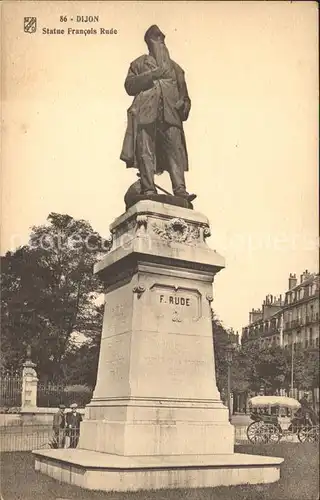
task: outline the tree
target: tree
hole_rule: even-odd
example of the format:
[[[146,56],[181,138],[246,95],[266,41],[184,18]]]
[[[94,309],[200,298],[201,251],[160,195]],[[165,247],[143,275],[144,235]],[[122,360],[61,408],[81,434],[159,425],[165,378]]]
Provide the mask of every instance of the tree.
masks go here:
[[[255,367],[257,378],[265,389],[266,394],[274,394],[282,388],[284,387],[285,382],[288,378],[288,368],[283,349],[279,346],[273,346],[264,348],[260,351],[259,356],[255,364]]]
[[[64,357],[62,367],[64,380],[67,385],[79,384],[94,387],[96,383],[101,337],[101,328],[88,334],[86,342],[79,345],[76,343],[72,343],[69,348]],[[102,325],[104,307],[104,303],[97,308],[97,313],[100,317],[96,325]]]
[[[29,245],[19,248],[14,252],[8,252],[2,259],[2,294],[1,298],[2,332],[1,355],[3,364],[8,367],[16,368],[24,361],[27,344],[32,346],[32,358],[37,364],[40,377],[60,378],[63,374],[62,366],[64,358],[73,348],[71,339],[74,332],[80,332],[91,338],[101,332],[101,312],[95,300],[103,290],[103,285],[93,273],[93,266],[99,257],[108,250],[109,245],[85,220],[76,220],[68,215],[52,213],[48,217],[48,224],[32,227]]]
[[[233,360],[231,368],[232,386],[232,391],[239,393],[248,393],[251,389],[252,384],[251,373],[251,358],[240,348],[235,350],[233,356]]]
[[[246,375],[251,392],[258,392],[262,386],[266,394],[274,394],[281,389],[285,389],[289,393],[291,386],[291,372],[292,368],[291,355],[291,349],[286,349],[279,346],[261,347],[257,343],[246,343],[241,347],[241,352],[247,360],[247,371]],[[298,349],[294,353],[293,363],[294,379],[294,386],[303,390],[310,390],[319,387],[319,354],[318,350]],[[235,379],[238,380],[238,370]]]
[[[247,364],[246,359],[241,353],[238,348],[238,340],[237,336],[232,329],[225,328],[213,311],[212,314],[212,327],[216,375],[217,386],[220,393],[226,393],[227,388],[228,368],[226,356],[226,347],[232,343],[235,348],[233,354],[233,359],[231,369],[231,373],[233,384],[233,390],[241,392],[247,390],[246,367]]]
[[[305,390],[312,390],[319,387],[319,349],[299,349],[294,352],[293,361],[293,366],[294,384],[298,389]],[[287,352],[287,357],[290,358],[290,376],[291,374],[291,353]]]
[[[250,391],[257,393],[263,387],[266,394],[274,394],[282,388],[288,387],[288,382],[290,379],[289,366],[287,357],[285,351],[279,346],[260,347],[258,344],[253,342],[254,343],[246,343],[242,346],[241,350],[243,354],[247,359],[247,378]]]
[[[229,337],[228,332],[221,322],[218,318],[212,310],[212,329],[214,349],[214,354],[217,386],[220,393],[227,388],[227,374],[226,351],[226,347],[229,343]]]

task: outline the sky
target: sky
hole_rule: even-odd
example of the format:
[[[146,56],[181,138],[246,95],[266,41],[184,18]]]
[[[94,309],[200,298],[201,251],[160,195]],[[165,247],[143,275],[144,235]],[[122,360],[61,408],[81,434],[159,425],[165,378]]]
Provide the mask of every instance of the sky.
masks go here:
[[[186,175],[187,189],[197,194],[193,209],[209,217],[212,235],[206,242],[226,258],[226,268],[215,277],[213,309],[225,325],[239,331],[248,323],[248,311],[259,306],[267,294],[279,295],[287,290],[289,273],[318,270],[318,92],[318,27],[316,2],[222,2],[3,2],[2,6],[2,159],[1,254],[27,242],[31,226],[44,223],[50,212],[64,213],[88,221],[102,236],[109,237],[109,224],[125,210],[123,196],[129,185],[136,180],[136,170],[128,169],[119,158],[126,125],[126,111],[133,99],[125,93],[123,85],[130,62],[147,51],[143,38],[147,28],[156,22],[166,35],[166,42],[172,58],[184,69],[192,106],[185,128],[190,170]],[[117,35],[43,35],[43,28],[56,29],[117,29]],[[37,16],[37,32],[32,34],[23,32],[24,17]],[[76,23],[77,16],[99,16],[98,23]],[[166,172],[156,180],[167,189],[171,188]],[[67,16],[67,22],[60,22],[60,16]]]

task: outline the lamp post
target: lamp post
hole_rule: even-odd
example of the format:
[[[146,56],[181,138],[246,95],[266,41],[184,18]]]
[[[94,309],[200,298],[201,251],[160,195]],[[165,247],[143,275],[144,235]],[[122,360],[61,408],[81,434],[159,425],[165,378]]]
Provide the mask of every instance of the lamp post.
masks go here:
[[[294,387],[293,389],[294,383],[294,345],[293,340],[292,338],[291,353],[291,396],[293,399],[294,395]]]
[[[232,414],[231,403],[231,368],[233,357],[233,346],[234,345],[230,344],[226,346],[226,360],[228,369],[227,384],[227,395],[228,405],[229,417],[229,421],[231,421]]]

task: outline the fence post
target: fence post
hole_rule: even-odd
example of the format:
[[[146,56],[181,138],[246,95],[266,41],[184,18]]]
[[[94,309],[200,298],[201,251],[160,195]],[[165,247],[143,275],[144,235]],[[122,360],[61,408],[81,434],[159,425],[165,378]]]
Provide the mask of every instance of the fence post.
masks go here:
[[[22,378],[22,400],[21,409],[23,410],[37,407],[37,391],[38,379],[36,369],[35,371],[36,364],[32,362],[31,357],[31,349],[29,348],[27,352],[27,358],[23,365]]]

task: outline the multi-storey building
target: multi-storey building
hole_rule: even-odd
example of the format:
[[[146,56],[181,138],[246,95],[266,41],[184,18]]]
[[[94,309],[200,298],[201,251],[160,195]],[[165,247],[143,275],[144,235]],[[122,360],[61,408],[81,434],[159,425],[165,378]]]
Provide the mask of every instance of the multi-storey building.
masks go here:
[[[319,274],[311,274],[306,270],[300,277],[299,284],[295,274],[290,274],[289,281],[289,289],[285,295],[285,303],[283,309],[283,346],[293,345],[294,348],[302,347],[303,348],[319,348]]]
[[[283,345],[283,313],[282,309],[284,304],[281,294],[278,298],[271,295],[267,295],[265,300],[263,302],[261,309],[253,309],[249,314],[249,325],[243,328],[242,333],[242,344],[249,342],[258,342],[260,346]]]
[[[291,346],[295,349],[298,348],[319,348],[319,274],[311,274],[306,270],[300,277],[299,283],[295,274],[290,274],[288,290],[283,301],[281,296],[278,298],[268,295],[264,301],[261,309],[252,310],[249,314],[249,324],[242,331],[242,344],[249,342],[259,342],[260,346],[268,346],[277,344],[284,347]]]
[[[294,363],[294,352],[298,349],[319,349],[319,274],[311,274],[306,270],[300,277],[299,283],[295,274],[290,274],[289,278],[288,289],[284,296],[284,301],[281,296],[276,298],[270,295],[267,296],[262,305],[261,309],[252,309],[249,313],[249,324],[242,329],[241,344],[257,343],[262,347],[277,345],[290,349],[292,356],[292,363]],[[314,388],[311,392],[314,405],[319,409],[319,388]],[[299,399],[304,392],[293,386],[288,393]],[[280,393],[284,395],[289,395],[283,388]]]

